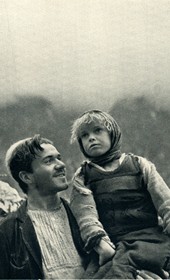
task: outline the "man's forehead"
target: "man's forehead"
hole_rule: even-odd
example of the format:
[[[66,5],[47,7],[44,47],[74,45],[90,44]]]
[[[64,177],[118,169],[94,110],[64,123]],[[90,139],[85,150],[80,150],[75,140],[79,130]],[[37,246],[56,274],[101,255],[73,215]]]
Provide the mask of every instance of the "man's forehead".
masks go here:
[[[54,145],[47,143],[42,143],[44,144],[41,144],[42,149],[43,147],[43,151],[40,152],[41,155],[52,154],[60,154],[56,147]]]
[[[52,144],[48,143],[42,143],[41,146],[44,150],[54,150],[58,151],[56,147]]]

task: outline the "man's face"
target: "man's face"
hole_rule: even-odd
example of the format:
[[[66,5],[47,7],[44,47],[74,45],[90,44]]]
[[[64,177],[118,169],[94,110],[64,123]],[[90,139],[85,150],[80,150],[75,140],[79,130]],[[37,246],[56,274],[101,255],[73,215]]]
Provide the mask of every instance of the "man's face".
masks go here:
[[[44,150],[39,152],[38,155],[34,161],[33,159],[32,166],[33,173],[32,175],[33,181],[36,187],[41,195],[48,195],[55,194],[68,188],[68,183],[65,174],[65,165],[61,160],[61,156],[60,154],[54,146],[50,144],[41,144],[41,146]]]

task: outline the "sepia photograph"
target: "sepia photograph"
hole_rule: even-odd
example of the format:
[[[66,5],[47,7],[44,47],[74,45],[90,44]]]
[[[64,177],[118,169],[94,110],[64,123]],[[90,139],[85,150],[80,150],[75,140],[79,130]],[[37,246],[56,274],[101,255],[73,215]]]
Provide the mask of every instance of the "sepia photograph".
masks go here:
[[[169,279],[170,268],[170,172],[168,164],[170,151],[170,0],[4,0],[0,0],[0,185],[0,279],[148,279]]]

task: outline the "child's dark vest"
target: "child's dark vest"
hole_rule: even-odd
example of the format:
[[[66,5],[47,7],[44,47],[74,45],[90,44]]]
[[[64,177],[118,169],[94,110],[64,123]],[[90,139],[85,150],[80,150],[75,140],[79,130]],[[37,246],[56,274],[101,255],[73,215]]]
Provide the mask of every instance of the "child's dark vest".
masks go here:
[[[137,159],[135,156],[128,154],[120,167],[113,171],[102,171],[87,163],[84,166],[85,181],[86,185],[89,185],[93,193],[99,215],[99,219],[112,240],[117,236],[141,229],[158,226],[157,213],[152,201],[150,195],[144,182]]]

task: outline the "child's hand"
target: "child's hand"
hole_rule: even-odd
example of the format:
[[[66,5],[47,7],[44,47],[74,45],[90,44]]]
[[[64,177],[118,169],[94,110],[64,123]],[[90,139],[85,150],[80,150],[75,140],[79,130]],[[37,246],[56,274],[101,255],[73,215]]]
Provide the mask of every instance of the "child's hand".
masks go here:
[[[94,248],[95,250],[99,255],[99,265],[101,266],[111,259],[115,254],[115,249],[105,241],[101,239],[100,243]]]
[[[170,236],[170,214],[169,212],[167,216],[169,217],[166,217],[165,221],[163,221],[163,226],[164,230],[163,228],[164,233]]]
[[[136,279],[137,280],[143,280],[148,279],[152,280],[159,279],[157,280],[169,279],[169,273],[167,271],[163,270],[162,269],[162,274],[163,274],[162,278],[154,273],[150,271],[144,270],[140,270],[136,271],[138,272]]]

